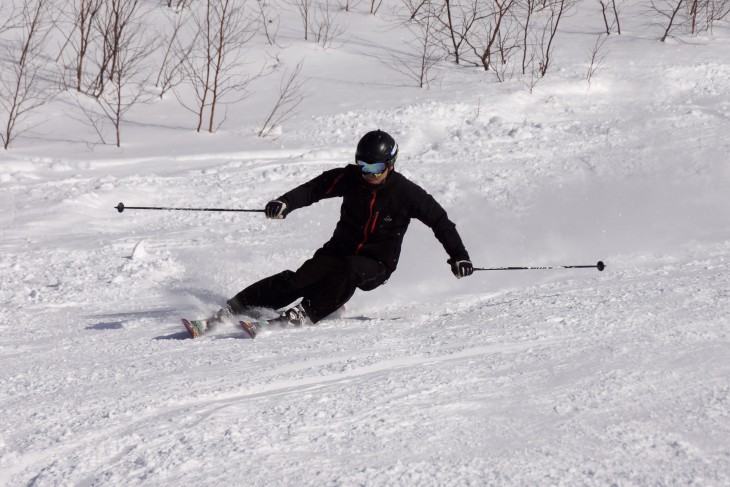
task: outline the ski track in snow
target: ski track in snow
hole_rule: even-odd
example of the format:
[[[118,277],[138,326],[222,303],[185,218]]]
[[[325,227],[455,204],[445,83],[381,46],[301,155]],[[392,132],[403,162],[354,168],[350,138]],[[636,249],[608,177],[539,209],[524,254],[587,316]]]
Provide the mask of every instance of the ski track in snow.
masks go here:
[[[705,46],[649,44],[636,35],[613,39],[610,63],[587,92],[582,65],[570,65],[528,94],[522,86],[484,84],[468,72],[417,99],[404,86],[375,106],[305,114],[288,127],[269,149],[249,135],[250,151],[224,135],[190,153],[173,138],[121,154],[10,152],[1,165],[0,375],[0,485],[57,485],[730,485],[730,208],[726,194],[730,176],[730,61],[726,32]],[[192,342],[178,318],[208,315],[246,284],[286,268],[295,268],[330,236],[338,214],[338,201],[325,201],[272,223],[255,214],[114,211],[115,204],[255,208],[326,169],[351,161],[354,140],[375,126],[389,130],[402,145],[398,168],[433,194],[450,211],[477,266],[608,263],[606,271],[482,273],[457,281],[450,275],[443,251],[427,229],[413,221],[398,270],[386,287],[354,296],[343,316],[300,329],[275,329],[249,341],[231,325]]]
[[[33,408],[5,401],[6,423],[16,425],[13,448],[28,455],[3,455],[5,476],[36,471],[35,484],[63,482],[147,484],[180,477],[190,482],[229,482],[243,471],[251,485],[283,483],[300,474],[306,483],[441,483],[456,478],[478,482],[610,482],[618,478],[630,483],[704,481],[715,485],[727,482],[727,473],[728,320],[720,305],[728,300],[728,266],[721,258],[687,264],[681,278],[656,278],[680,272],[682,266],[665,265],[652,276],[622,273],[482,296],[475,296],[413,309],[387,310],[370,319],[344,318],[323,323],[314,334],[311,329],[270,331],[256,341],[244,340],[230,329],[195,342],[184,339],[184,331],[154,338],[149,330],[97,326],[34,348],[17,344],[16,353],[31,357],[41,353],[51,369],[16,375],[2,388]],[[278,465],[274,472],[261,465]],[[590,311],[576,311],[591,303]]]

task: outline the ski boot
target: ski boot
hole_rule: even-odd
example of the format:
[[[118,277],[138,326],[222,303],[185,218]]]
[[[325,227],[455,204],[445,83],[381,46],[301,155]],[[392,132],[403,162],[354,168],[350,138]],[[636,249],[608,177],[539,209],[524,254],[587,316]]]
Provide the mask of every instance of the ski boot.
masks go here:
[[[195,336],[204,334],[217,325],[223,323],[234,323],[233,314],[231,308],[227,306],[215,313],[213,317],[203,320],[192,322],[194,328],[199,326],[198,335]]]
[[[240,326],[245,330],[249,337],[253,339],[265,328],[278,325],[283,328],[292,326],[297,327],[312,324],[302,306],[298,305],[284,311],[279,317],[271,320],[247,321],[239,321]]]
[[[301,304],[295,306],[286,310],[277,318],[269,321],[269,325],[275,325],[277,324],[283,327],[290,326],[299,327],[312,324]]]
[[[206,320],[209,326],[215,324],[225,322],[229,323],[233,322],[233,313],[230,307],[226,305],[226,307],[220,309],[213,317]]]
[[[183,324],[192,338],[195,338],[203,335],[216,325],[223,322],[233,323],[233,313],[229,307],[221,308],[221,309],[212,317],[207,319],[193,320],[182,319]]]

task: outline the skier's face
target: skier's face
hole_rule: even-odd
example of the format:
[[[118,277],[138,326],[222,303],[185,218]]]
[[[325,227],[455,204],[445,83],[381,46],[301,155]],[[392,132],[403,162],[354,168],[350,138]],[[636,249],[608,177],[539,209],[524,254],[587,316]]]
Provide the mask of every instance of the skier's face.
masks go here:
[[[365,180],[367,182],[372,185],[379,185],[385,181],[391,169],[389,166],[383,173],[377,174],[367,174],[363,173],[362,176]]]

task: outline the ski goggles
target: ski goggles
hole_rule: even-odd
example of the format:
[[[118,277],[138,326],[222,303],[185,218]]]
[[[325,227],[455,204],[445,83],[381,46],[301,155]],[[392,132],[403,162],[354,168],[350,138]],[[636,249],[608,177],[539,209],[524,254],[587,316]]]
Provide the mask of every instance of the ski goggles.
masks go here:
[[[379,175],[386,171],[388,164],[384,162],[380,162],[370,163],[360,160],[356,160],[357,165],[361,167],[362,174]]]

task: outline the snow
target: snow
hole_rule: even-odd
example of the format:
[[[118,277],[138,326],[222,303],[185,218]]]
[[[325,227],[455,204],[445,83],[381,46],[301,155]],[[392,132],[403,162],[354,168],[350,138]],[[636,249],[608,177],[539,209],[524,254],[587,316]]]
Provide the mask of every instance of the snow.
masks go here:
[[[71,107],[62,99],[41,109],[42,133],[29,133],[0,155],[2,254],[0,261],[0,406],[0,485],[730,485],[730,137],[730,31],[721,25],[710,35],[661,44],[659,27],[647,28],[641,8],[628,9],[623,36],[609,36],[607,64],[587,87],[587,58],[603,21],[586,1],[560,32],[554,70],[530,92],[516,80],[501,84],[480,70],[443,64],[440,83],[423,91],[381,63],[403,34],[382,14],[367,16],[365,4],[338,17],[349,29],[338,47],[326,50],[301,40],[294,12],[282,13],[282,62],[291,67],[303,58],[308,98],[272,140],[254,136],[274,100],[278,82],[268,78],[251,87],[253,95],[231,109],[227,123],[215,134],[195,134],[192,117],[172,97],[136,108],[124,128],[123,148],[89,144],[91,130],[76,118],[59,116]],[[349,163],[359,136],[378,127],[394,135],[402,150],[396,167],[431,193],[449,210],[476,266],[593,264],[601,258],[607,270],[484,272],[457,281],[451,274],[443,250],[427,228],[415,221],[407,234],[400,266],[386,286],[353,296],[342,315],[310,327],[267,331],[253,341],[231,326],[191,341],[178,319],[207,316],[250,282],[302,263],[330,236],[338,216],[338,201],[322,202],[275,222],[254,214],[114,210],[115,205],[256,208],[324,170]],[[260,38],[259,53],[271,49]]]

